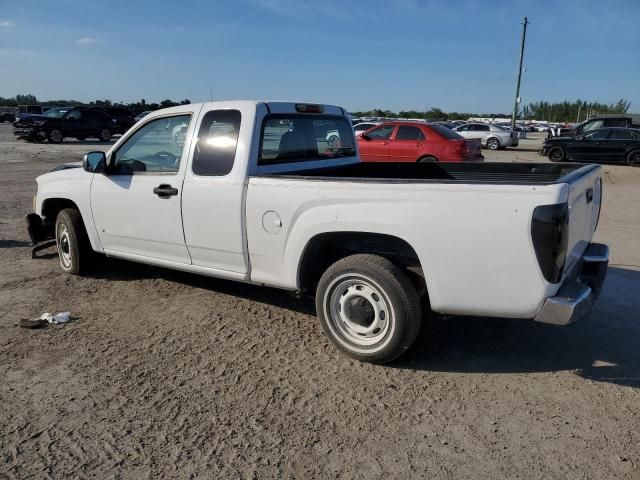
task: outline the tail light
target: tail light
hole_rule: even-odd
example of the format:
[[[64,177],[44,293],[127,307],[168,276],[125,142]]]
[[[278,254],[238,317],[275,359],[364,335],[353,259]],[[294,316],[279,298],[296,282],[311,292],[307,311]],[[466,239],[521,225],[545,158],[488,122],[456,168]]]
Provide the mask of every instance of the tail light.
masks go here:
[[[534,249],[543,276],[549,283],[558,283],[562,277],[567,254],[568,244],[569,211],[567,203],[539,206],[534,209],[531,230]]]

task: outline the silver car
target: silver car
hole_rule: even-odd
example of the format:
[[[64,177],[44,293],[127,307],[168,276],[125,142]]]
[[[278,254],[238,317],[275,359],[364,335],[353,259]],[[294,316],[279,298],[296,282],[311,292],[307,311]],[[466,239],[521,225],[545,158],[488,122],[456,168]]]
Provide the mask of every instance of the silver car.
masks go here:
[[[517,133],[513,133],[498,126],[484,123],[470,123],[454,128],[456,132],[465,138],[470,139],[480,139],[483,146],[491,150],[495,150],[510,146],[517,146],[519,142]]]

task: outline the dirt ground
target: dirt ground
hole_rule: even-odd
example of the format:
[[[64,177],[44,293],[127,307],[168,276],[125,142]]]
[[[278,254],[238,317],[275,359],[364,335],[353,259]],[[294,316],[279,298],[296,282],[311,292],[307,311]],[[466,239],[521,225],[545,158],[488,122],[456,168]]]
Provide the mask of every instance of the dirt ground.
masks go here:
[[[358,363],[338,353],[323,335],[311,301],[295,299],[286,292],[216,280],[114,260],[106,260],[99,274],[85,278],[62,275],[54,252],[32,261],[22,217],[30,211],[36,176],[65,161],[76,161],[85,151],[108,148],[103,144],[70,141],[60,145],[14,142],[8,124],[0,126],[0,432],[0,478],[458,478],[485,479],[508,478],[575,479],[640,478],[640,169],[605,165],[605,201],[597,237],[612,247],[612,266],[602,295],[591,320],[565,327],[552,327],[521,320],[450,318],[427,321],[411,352],[389,367]],[[34,318],[45,312],[70,311],[74,321],[64,326],[29,331],[16,327],[20,318]],[[486,154],[487,160],[545,161],[535,153],[540,139],[524,140],[518,149]]]

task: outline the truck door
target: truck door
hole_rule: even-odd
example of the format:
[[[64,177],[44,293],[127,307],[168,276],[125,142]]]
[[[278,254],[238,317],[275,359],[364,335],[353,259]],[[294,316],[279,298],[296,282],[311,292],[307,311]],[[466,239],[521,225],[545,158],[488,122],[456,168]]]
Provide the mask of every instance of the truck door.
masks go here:
[[[98,235],[106,253],[132,255],[186,264],[190,264],[191,260],[184,239],[181,210],[182,181],[186,167],[186,154],[182,144],[172,137],[172,127],[186,123],[191,125],[195,113],[189,112],[164,116],[147,122],[141,126],[110,154],[108,171],[104,174],[95,174],[91,185],[91,208]]]
[[[241,106],[236,109],[216,109],[202,112],[201,119],[195,130],[197,134],[192,143],[192,160],[186,172],[183,186],[182,207],[185,240],[194,265],[239,273],[248,273],[248,259],[246,253],[244,202],[245,183],[247,171],[235,161],[236,153],[248,156],[253,136],[253,109]]]
[[[385,162],[389,161],[389,149],[390,139],[396,125],[382,125],[370,131],[365,136],[358,137],[358,144],[361,160],[367,162]]]

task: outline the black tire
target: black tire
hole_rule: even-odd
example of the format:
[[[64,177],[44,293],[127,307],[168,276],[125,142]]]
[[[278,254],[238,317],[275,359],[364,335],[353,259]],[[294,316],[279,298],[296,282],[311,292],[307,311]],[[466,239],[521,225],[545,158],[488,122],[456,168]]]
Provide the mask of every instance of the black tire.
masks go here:
[[[58,144],[63,142],[64,137],[61,131],[61,130],[55,128],[46,132],[46,134],[47,138],[50,143],[54,143]]]
[[[626,161],[629,166],[633,166],[640,167],[640,150],[634,150],[627,155],[627,157]]]
[[[98,135],[98,139],[103,142],[108,142],[111,138],[112,134],[109,128],[103,128],[99,131]]]
[[[494,137],[489,137],[485,143],[486,148],[490,150],[497,150],[501,148],[501,144],[499,139]]]
[[[55,236],[60,262],[61,269],[66,273],[76,275],[80,275],[89,270],[93,259],[93,253],[80,212],[76,209],[72,208],[68,208],[60,211],[56,219],[55,226]]]
[[[564,160],[565,158],[565,153],[563,148],[559,146],[555,146],[551,148],[550,148],[548,152],[547,153],[548,159],[552,162],[560,162]]]
[[[316,293],[316,308],[323,330],[333,344],[348,355],[359,360],[374,363],[387,363],[402,355],[414,342],[421,326],[421,307],[419,297],[413,284],[405,272],[386,258],[369,254],[356,254],[344,258],[331,265],[322,275]]]
[[[424,156],[420,158],[419,158],[417,162],[418,163],[437,163],[438,161],[438,159],[436,157],[432,156]]]

